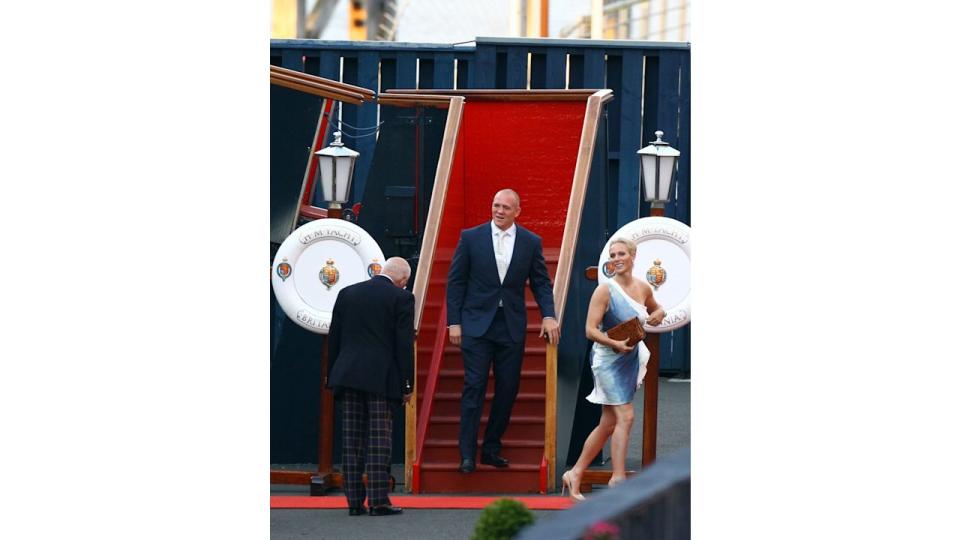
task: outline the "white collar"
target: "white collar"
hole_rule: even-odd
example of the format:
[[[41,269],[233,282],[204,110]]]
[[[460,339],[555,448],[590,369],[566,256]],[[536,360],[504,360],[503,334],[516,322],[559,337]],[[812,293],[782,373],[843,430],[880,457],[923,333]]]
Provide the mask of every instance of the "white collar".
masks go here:
[[[515,222],[506,231],[502,231],[516,238],[516,232],[517,226]],[[490,225],[491,225],[492,233],[493,235],[497,235],[502,230],[498,228],[493,220],[491,220]]]

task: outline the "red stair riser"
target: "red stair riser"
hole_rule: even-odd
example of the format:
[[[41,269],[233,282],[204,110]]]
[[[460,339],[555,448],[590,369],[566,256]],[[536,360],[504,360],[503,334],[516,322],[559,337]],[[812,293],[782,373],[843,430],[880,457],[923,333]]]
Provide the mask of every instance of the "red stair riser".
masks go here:
[[[458,393],[462,393],[464,383],[462,374],[458,377],[454,376],[443,376],[438,379],[437,392],[449,393],[453,392]],[[541,377],[527,377],[521,376],[519,391],[521,393],[544,393],[546,386],[545,379]],[[488,390],[492,390],[496,387],[492,378],[488,382]]]
[[[546,359],[545,355],[526,355],[523,361],[521,370],[533,370],[544,371],[546,368]],[[463,364],[461,355],[458,353],[456,354],[449,354],[445,355],[442,365],[442,370],[450,370],[463,371]],[[428,366],[420,366],[424,368],[428,368]]]
[[[501,454],[505,458],[509,460],[512,464],[517,464],[538,465],[543,457],[543,447],[522,447],[524,448],[508,447],[505,442]],[[444,447],[430,446],[429,443],[424,445],[424,461],[429,463],[448,462],[458,462],[460,458],[459,448],[456,446],[442,446]]]
[[[514,404],[512,411],[512,415],[528,416],[537,415],[543,415],[545,407],[544,402],[526,401],[517,400]],[[460,416],[460,400],[444,400],[434,400],[433,414],[447,416],[453,415]],[[490,403],[488,399],[484,404],[483,413],[485,415],[489,413]],[[432,436],[428,431],[427,437]]]
[[[532,441],[544,441],[544,427],[542,423],[538,425],[530,424],[518,424],[512,422],[504,435],[514,439]],[[449,439],[456,439],[459,435],[459,424],[441,424],[431,423],[430,427],[428,431],[428,436]],[[486,422],[482,420],[478,433],[481,437],[486,427]]]
[[[480,468],[473,473],[467,475],[454,471],[434,471],[421,469],[421,493],[538,493],[539,471],[520,471],[512,472],[507,469],[491,469],[487,470]]]

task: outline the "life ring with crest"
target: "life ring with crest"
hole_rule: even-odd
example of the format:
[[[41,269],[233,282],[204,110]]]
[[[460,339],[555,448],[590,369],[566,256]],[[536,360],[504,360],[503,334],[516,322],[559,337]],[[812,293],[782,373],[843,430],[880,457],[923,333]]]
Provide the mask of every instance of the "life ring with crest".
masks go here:
[[[300,226],[283,241],[276,254],[271,269],[271,282],[279,305],[288,316],[301,327],[315,333],[328,334],[333,307],[340,289],[370,278],[380,273],[384,259],[382,250],[373,238],[359,226],[341,219],[317,219]]]
[[[691,271],[690,248],[690,226],[671,218],[655,216],[637,219],[621,227],[606,243],[600,255],[598,265],[598,283],[605,283],[614,276],[608,254],[611,242],[615,238],[627,238],[637,243],[637,252],[634,261],[633,276],[649,283],[654,290],[654,297],[667,313],[659,326],[644,325],[645,332],[662,333],[678,329],[690,322],[690,275]]]

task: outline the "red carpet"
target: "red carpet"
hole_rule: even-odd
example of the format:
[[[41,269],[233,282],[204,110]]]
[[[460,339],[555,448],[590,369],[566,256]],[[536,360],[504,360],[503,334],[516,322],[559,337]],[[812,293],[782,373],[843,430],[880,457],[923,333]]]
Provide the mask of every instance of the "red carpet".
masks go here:
[[[483,496],[395,495],[390,495],[391,503],[402,508],[419,509],[481,509],[490,503],[505,496]],[[270,509],[347,509],[346,498],[341,494],[314,497],[308,496],[270,496]],[[512,499],[520,501],[532,510],[562,510],[571,507],[574,501],[566,497],[554,496],[507,496]]]

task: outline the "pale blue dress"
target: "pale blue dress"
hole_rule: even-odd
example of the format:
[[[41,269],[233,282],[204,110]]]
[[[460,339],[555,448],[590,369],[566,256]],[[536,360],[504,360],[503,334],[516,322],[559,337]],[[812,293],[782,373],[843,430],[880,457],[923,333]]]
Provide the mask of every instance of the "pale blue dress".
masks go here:
[[[632,402],[636,391],[642,381],[650,354],[642,340],[632,351],[622,355],[605,345],[593,343],[590,356],[595,389],[586,397],[589,402],[606,405],[618,405]],[[639,317],[641,324],[645,322],[648,316],[645,306],[638,303],[628,296],[615,281],[611,280],[607,282],[610,293],[610,300],[608,308],[604,314],[600,328],[603,332],[635,316]]]

